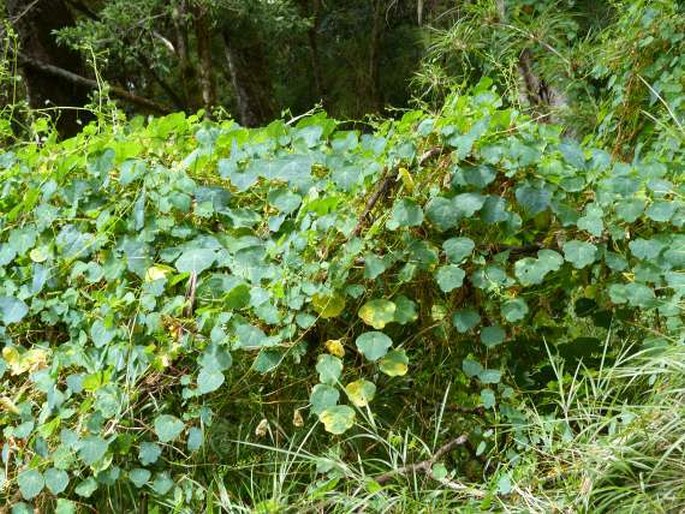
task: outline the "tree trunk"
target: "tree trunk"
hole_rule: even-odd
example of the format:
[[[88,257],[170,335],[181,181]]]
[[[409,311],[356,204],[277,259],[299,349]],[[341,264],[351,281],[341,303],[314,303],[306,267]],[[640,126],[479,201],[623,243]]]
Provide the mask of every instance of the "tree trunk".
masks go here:
[[[554,114],[554,110],[567,106],[565,95],[552,86],[546,79],[535,71],[533,54],[529,48],[524,48],[519,55],[517,64],[520,77],[519,100],[522,105],[527,105],[544,115],[542,122],[555,123],[559,121]],[[507,16],[505,0],[496,0],[495,4],[498,17],[503,23],[507,23]]]
[[[242,125],[251,127],[260,125],[272,120],[276,112],[268,69],[263,47],[259,41],[254,41],[248,46],[239,46],[234,43],[230,33],[225,29],[222,34],[224,42],[224,51],[229,77],[233,87],[238,111],[238,120]],[[249,37],[242,40],[249,40]]]
[[[324,101],[326,95],[323,83],[321,69],[319,52],[318,47],[318,33],[320,24],[321,6],[321,0],[313,0],[312,14],[313,20],[313,24],[308,33],[310,48],[310,52],[316,96],[322,101]]]
[[[207,114],[211,114],[211,109],[216,106],[216,90],[212,62],[211,35],[207,7],[203,2],[196,2],[193,9],[199,66],[198,70],[203,104],[204,108],[207,110]]]
[[[182,95],[184,104],[192,110],[197,110],[200,104],[196,102],[193,85],[195,78],[195,73],[189,57],[189,47],[186,16],[187,10],[185,0],[179,0],[176,5],[172,10],[171,16],[173,23],[175,33],[176,51],[180,65],[180,74]]]
[[[381,112],[384,105],[382,91],[380,83],[380,66],[381,46],[383,26],[383,11],[384,0],[372,0],[372,26],[369,57],[369,69],[370,97],[373,108],[376,112]]]
[[[30,107],[38,109],[48,107],[66,107],[51,112],[58,131],[63,138],[74,135],[81,130],[81,123],[89,120],[90,116],[81,111],[67,107],[81,107],[88,103],[90,87],[47,72],[39,67],[25,65],[27,61],[37,61],[62,69],[80,76],[86,75],[86,69],[78,53],[66,48],[58,46],[53,32],[60,29],[74,24],[74,20],[64,0],[6,0],[7,14],[12,25],[19,37],[21,54],[29,59],[21,65],[21,73],[25,83]]]

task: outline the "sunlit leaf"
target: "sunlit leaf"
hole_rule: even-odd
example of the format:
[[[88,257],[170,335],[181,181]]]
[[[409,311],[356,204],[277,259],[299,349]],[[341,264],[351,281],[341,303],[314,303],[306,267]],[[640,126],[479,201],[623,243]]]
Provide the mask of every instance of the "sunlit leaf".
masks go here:
[[[343,405],[337,405],[339,406],[330,407],[319,414],[319,419],[324,425],[326,431],[332,434],[337,435],[342,434],[348,430],[354,425],[355,417],[355,412],[351,407]]]
[[[358,407],[364,407],[368,405],[374,397],[376,392],[376,387],[373,383],[363,379],[361,379],[350,383],[345,386],[345,391],[348,397],[353,404]]]
[[[408,370],[408,358],[404,350],[390,350],[387,354],[382,357],[379,362],[379,369],[385,374],[392,377],[397,376],[404,376]]]
[[[358,313],[359,317],[367,324],[377,329],[381,329],[394,320],[396,309],[395,303],[384,299],[375,299],[365,303],[360,309]]]

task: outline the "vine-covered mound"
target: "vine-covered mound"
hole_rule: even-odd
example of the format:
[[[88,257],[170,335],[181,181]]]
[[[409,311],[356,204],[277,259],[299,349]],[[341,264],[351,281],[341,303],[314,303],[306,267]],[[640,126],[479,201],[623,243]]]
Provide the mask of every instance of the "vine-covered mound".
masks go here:
[[[177,495],[181,469],[170,462],[201,449],[213,415],[206,403],[232,380],[310,369],[310,398],[292,398],[310,409],[304,424],[321,423],[333,435],[353,429],[360,409],[374,409],[374,398],[386,384],[411,378],[413,361],[434,338],[453,346],[464,402],[491,412],[513,412],[518,390],[545,380],[540,368],[548,344],[568,358],[592,360],[604,347],[597,333],[626,325],[649,327],[648,345],[663,345],[682,337],[685,284],[685,186],[680,166],[655,161],[613,162],[605,151],[584,148],[561,137],[559,128],[534,123],[512,110],[501,109],[495,94],[483,86],[470,96],[453,96],[438,116],[416,111],[365,134],[345,129],[320,113],[291,125],[279,121],[260,129],[244,129],[232,122],[214,123],[181,114],[100,129],[91,126],[75,139],[22,146],[0,155],[0,419],[2,430],[0,492],[13,501],[58,498],[84,499],[123,480],[156,496]],[[240,377],[231,373],[240,366],[258,373]]]

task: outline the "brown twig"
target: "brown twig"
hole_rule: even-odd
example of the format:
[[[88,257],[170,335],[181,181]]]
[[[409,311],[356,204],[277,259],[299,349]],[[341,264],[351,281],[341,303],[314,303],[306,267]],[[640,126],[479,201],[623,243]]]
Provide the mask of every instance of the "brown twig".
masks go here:
[[[358,220],[358,222],[353,232],[353,236],[359,236],[364,227],[365,223],[371,212],[380,198],[388,193],[397,176],[397,170],[393,169],[389,173],[386,169],[378,181],[374,191],[367,201],[365,208]]]
[[[419,472],[430,475],[433,467],[441,458],[457,447],[466,444],[468,440],[467,436],[464,434],[450,441],[438,449],[431,458],[420,462],[400,467],[394,470],[376,477],[375,480],[378,484],[382,485],[392,480],[395,476],[413,474]],[[449,483],[459,487],[460,490],[468,489],[468,486],[449,480]],[[443,484],[446,480],[438,480]]]
[[[192,271],[190,275],[186,296],[186,305],[184,313],[185,317],[191,317],[194,311],[194,307],[196,294],[197,282],[197,275],[196,271]]]
[[[352,234],[354,236],[359,236],[369,218],[371,212],[381,198],[387,197],[390,193],[397,179],[398,173],[398,169],[394,168],[389,171],[386,169],[381,176],[372,194],[367,201],[364,211],[360,216]],[[418,161],[419,166],[423,166],[428,160],[441,154],[443,150],[442,147],[433,147],[422,154]]]
[[[420,166],[423,166],[426,162],[432,158],[440,155],[443,151],[443,147],[433,147],[422,154],[418,162]]]

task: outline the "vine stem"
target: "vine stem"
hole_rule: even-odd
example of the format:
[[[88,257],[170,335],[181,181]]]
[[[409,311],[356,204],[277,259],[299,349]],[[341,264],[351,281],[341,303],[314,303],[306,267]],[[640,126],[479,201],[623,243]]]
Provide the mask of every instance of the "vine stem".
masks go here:
[[[450,441],[438,449],[431,458],[416,463],[403,466],[378,476],[374,479],[378,484],[382,485],[389,482],[398,475],[407,475],[419,472],[435,479],[447,488],[457,491],[463,491],[479,497],[484,496],[483,492],[472,488],[462,483],[455,480],[446,478],[440,479],[431,476],[433,466],[443,457],[455,448],[467,444],[468,440],[467,435],[463,434],[458,437]]]

